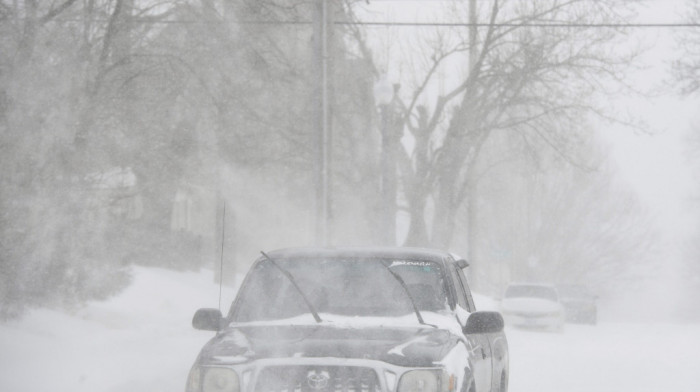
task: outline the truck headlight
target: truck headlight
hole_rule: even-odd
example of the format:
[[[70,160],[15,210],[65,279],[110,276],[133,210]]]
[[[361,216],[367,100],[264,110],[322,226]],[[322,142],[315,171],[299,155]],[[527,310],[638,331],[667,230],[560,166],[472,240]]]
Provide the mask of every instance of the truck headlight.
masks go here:
[[[214,367],[212,368],[202,368],[201,370],[197,369],[200,373],[196,376],[198,380],[201,376],[201,392],[240,392],[239,379],[237,373],[231,369]],[[195,378],[191,376],[190,381]]]
[[[447,392],[454,389],[454,379],[443,370],[413,370],[403,374],[399,382],[398,392]]]

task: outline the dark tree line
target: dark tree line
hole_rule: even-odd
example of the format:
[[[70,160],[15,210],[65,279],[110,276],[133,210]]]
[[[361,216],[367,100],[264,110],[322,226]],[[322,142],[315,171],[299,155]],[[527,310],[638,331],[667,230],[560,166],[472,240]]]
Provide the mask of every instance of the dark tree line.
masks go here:
[[[105,298],[129,284],[128,266],[135,263],[180,268],[196,268],[214,262],[223,202],[229,203],[229,222],[236,222],[237,244],[228,258],[254,258],[253,250],[275,245],[253,237],[304,239],[308,228],[302,217],[314,214],[316,130],[314,126],[315,80],[312,25],[292,22],[313,19],[313,3],[298,1],[188,1],[144,2],[131,0],[5,1],[0,1],[0,166],[0,312],[4,318],[19,314],[25,306],[73,304],[92,298]],[[338,194],[334,207],[339,221],[354,222],[354,241],[365,242],[373,236],[377,179],[373,173],[378,148],[373,128],[372,62],[345,46],[351,32],[337,27],[332,38],[333,72],[353,88],[334,90],[334,184]],[[331,10],[338,21],[348,17],[346,6]],[[302,221],[287,222],[301,215]]]

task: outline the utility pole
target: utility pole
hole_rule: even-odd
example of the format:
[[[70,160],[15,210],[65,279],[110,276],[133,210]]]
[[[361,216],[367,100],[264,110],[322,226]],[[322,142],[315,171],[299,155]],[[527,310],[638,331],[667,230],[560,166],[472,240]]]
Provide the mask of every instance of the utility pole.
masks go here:
[[[469,32],[469,57],[470,73],[473,68],[476,62],[476,56],[478,52],[476,47],[478,30],[477,29],[477,17],[476,0],[469,0],[469,25],[470,23]]]
[[[326,246],[330,243],[331,219],[331,145],[331,115],[329,97],[330,84],[329,80],[330,68],[329,62],[330,28],[332,15],[329,11],[328,0],[315,0],[313,35],[315,64],[317,79],[315,91],[315,123],[317,130],[316,155],[316,168],[315,243],[320,246]]]
[[[473,164],[467,174],[468,198],[467,211],[468,251],[467,255],[469,262],[476,266],[477,250],[476,251],[477,233],[477,205],[478,193],[476,181],[476,175]],[[469,0],[469,72],[471,77],[475,67],[478,54],[477,45],[477,13],[476,0]],[[474,126],[474,124],[467,124],[467,126]]]

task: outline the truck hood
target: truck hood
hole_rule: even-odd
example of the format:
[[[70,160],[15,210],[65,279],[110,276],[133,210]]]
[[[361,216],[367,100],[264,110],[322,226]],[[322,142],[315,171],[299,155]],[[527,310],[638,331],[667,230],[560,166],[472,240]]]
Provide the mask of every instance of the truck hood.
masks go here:
[[[239,364],[265,358],[320,357],[367,359],[378,360],[400,366],[431,366],[442,359],[459,340],[457,336],[445,329],[422,326],[412,327],[369,327],[357,328],[318,324],[316,325],[271,325],[233,326],[219,333],[205,345],[200,354],[199,363],[204,364]]]

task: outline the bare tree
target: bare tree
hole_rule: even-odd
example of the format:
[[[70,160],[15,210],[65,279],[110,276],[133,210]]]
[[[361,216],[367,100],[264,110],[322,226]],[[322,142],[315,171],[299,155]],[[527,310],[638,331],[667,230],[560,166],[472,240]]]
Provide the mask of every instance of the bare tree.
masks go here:
[[[700,33],[695,29],[681,31],[677,36],[677,41],[682,53],[682,57],[672,62],[672,67],[675,79],[682,94],[696,94],[700,88]],[[696,23],[700,17],[700,4],[693,1],[687,1],[688,13],[685,19],[690,23]]]
[[[610,50],[620,31],[610,27],[602,28],[598,26],[623,20],[622,9],[613,1],[583,1],[540,0],[527,2],[511,1],[479,2],[478,40],[458,32],[438,33],[425,60],[427,69],[405,105],[405,121],[416,142],[414,150],[404,158],[401,171],[411,220],[407,244],[449,247],[454,233],[456,213],[464,203],[475,203],[473,169],[481,148],[495,130],[508,130],[508,134],[531,144],[539,141],[572,164],[581,166],[576,147],[579,141],[588,137],[580,125],[588,113],[605,114],[592,98],[610,92],[611,87],[606,81],[622,82],[621,70],[629,63],[631,53]],[[453,88],[432,101],[426,97],[440,69],[458,57],[468,72]],[[434,206],[433,222],[424,222],[425,208],[430,200]],[[456,7],[453,14],[467,16],[467,11]],[[466,55],[471,52],[471,61]]]
[[[491,274],[490,282],[505,284],[504,279],[584,284],[600,290],[624,279],[633,279],[627,272],[657,259],[660,242],[653,216],[644,207],[631,190],[626,187],[604,163],[597,163],[598,170],[584,171],[566,163],[539,170],[525,160],[512,161],[498,171],[512,174],[488,178],[482,186],[489,203],[483,203],[479,261],[477,267]]]

